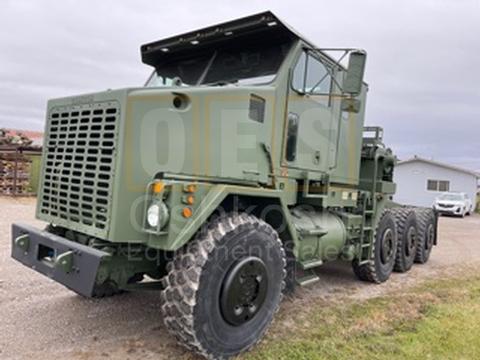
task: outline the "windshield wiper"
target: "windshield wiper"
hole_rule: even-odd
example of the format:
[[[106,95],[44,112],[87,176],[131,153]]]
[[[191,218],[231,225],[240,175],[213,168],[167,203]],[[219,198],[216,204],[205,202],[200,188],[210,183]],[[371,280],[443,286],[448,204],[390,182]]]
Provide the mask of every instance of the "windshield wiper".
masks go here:
[[[216,51],[215,51],[209,60],[204,70],[200,76],[197,82],[197,85],[201,85],[204,80],[214,61],[216,57],[218,52]]]

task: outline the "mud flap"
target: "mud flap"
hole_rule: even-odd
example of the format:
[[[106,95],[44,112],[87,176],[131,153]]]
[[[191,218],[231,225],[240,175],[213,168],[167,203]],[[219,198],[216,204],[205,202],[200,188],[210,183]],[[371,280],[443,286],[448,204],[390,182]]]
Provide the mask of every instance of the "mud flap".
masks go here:
[[[12,258],[62,284],[68,288],[84,296],[91,297],[92,295],[98,270],[102,259],[110,256],[108,253],[80,244],[42,230],[37,229],[28,225],[20,224],[12,224],[12,250],[11,254]]]

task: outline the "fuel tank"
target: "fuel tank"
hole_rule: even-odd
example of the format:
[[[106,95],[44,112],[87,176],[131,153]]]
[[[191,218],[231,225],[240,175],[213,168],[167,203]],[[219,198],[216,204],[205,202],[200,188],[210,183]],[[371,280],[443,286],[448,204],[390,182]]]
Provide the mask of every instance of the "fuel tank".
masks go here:
[[[347,232],[344,224],[340,217],[331,212],[306,206],[295,207],[291,212],[294,224],[297,231],[299,239],[298,255],[300,262],[323,262],[336,260],[341,253],[346,243],[347,237]]]

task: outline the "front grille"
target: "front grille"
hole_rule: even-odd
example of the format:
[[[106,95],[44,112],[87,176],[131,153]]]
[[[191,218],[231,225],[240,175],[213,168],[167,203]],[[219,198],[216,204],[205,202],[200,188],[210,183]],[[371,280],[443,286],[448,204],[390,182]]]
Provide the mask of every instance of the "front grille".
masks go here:
[[[451,204],[446,204],[440,203],[438,204],[440,207],[447,208],[452,208],[455,206]]]
[[[111,197],[114,171],[118,124],[120,110],[117,102],[113,101],[82,105],[78,105],[54,108],[50,113],[48,123],[43,164],[44,168],[39,203],[40,214],[48,221],[76,230],[98,236],[107,236],[110,215],[110,201]]]

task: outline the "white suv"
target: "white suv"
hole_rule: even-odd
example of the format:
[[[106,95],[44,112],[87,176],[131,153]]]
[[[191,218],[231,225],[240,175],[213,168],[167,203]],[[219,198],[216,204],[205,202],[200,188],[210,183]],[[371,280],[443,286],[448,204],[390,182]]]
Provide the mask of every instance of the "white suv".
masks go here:
[[[470,215],[472,211],[472,202],[466,193],[462,193],[446,192],[437,197],[433,206],[436,211],[440,214],[446,214],[455,215],[463,217],[466,215]]]

